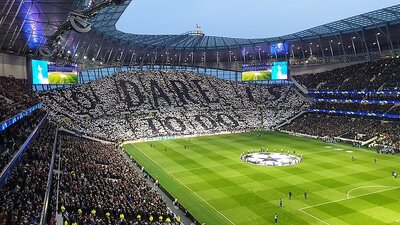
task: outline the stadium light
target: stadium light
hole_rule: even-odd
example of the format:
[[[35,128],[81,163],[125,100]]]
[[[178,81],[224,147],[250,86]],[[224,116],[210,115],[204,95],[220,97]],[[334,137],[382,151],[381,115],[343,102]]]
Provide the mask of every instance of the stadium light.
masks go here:
[[[378,36],[382,33],[379,32],[377,33],[376,34],[376,42],[378,46],[379,52],[381,55],[382,53],[382,52],[380,44],[379,37]]]

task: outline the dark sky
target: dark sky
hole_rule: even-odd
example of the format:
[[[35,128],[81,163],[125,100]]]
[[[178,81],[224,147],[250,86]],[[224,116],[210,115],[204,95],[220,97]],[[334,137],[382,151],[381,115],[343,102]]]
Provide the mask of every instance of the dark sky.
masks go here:
[[[278,36],[295,32],[363,13],[382,8],[399,4],[399,0],[334,0],[330,1],[322,0],[289,0],[281,1],[259,0],[133,0],[117,24],[117,28],[122,31],[130,33],[145,34],[180,34],[193,30],[198,23],[206,35],[248,38],[257,38]]]

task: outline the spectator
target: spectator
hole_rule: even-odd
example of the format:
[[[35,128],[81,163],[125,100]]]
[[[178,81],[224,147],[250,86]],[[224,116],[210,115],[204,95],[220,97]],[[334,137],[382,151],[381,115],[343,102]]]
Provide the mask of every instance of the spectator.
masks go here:
[[[66,127],[75,131],[80,131],[88,135],[111,141],[122,140],[133,140],[152,137],[200,134],[251,130],[259,128],[270,129],[298,113],[305,102],[291,86],[277,86],[267,87],[258,85],[242,84],[224,80],[209,76],[186,71],[131,71],[99,79],[88,84],[74,87],[69,89],[57,90],[42,94],[42,98],[48,107],[51,120],[58,122],[63,122]]]

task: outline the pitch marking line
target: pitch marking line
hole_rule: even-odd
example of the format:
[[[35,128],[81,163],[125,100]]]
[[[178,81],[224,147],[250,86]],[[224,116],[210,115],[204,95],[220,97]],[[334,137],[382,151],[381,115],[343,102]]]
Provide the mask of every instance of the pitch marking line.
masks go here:
[[[376,191],[368,193],[355,196],[351,196],[348,198],[344,198],[336,200],[323,203],[314,205],[301,208],[301,210],[308,209],[308,208],[312,208],[320,206],[343,201],[356,198],[370,195],[384,192],[392,190],[399,189],[400,187],[400,186],[395,186],[397,187],[392,187],[387,189]]]
[[[320,206],[343,201],[356,198],[370,195],[384,192],[392,190],[399,189],[400,187],[400,186],[395,187],[393,186],[390,188],[382,190],[372,192],[355,196],[349,196],[349,193],[356,189],[367,187],[372,187],[370,186],[365,186],[363,187],[355,188],[351,190],[347,193],[347,197],[345,198],[340,199],[323,203],[305,207],[299,209],[299,211],[300,211],[327,225],[331,225],[330,224],[326,222],[311,214],[304,211],[306,209],[312,208]],[[381,187],[391,187],[389,186],[378,186]],[[400,223],[400,219],[396,221],[399,223]],[[377,186],[372,186],[375,187]]]
[[[168,174],[176,180],[182,185],[185,187],[191,192],[195,195],[205,203],[213,209],[225,219],[230,223],[233,225],[235,225],[235,223],[234,223],[228,218],[219,211],[205,200],[200,196],[189,188],[186,184],[183,183],[172,174],[159,164],[150,157],[145,153],[143,152],[135,146],[131,144],[131,146],[132,146],[136,149],[143,154],[162,169]]]
[[[347,199],[351,198],[350,194],[351,192],[359,189],[370,188],[392,188],[395,186],[383,186],[377,185],[375,186],[363,186],[351,189],[347,194]]]
[[[330,224],[326,222],[311,214],[306,212],[302,209],[299,209],[300,211],[309,216],[327,225],[331,225]]]

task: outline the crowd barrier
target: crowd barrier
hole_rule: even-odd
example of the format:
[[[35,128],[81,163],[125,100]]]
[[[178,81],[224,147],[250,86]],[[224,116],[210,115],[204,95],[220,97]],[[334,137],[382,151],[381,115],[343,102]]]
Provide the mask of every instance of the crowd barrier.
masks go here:
[[[2,122],[1,123],[0,128],[0,132],[4,131],[6,128],[14,124],[26,116],[30,114],[37,109],[43,106],[43,103],[40,103],[14,116],[13,117]]]
[[[99,142],[105,144],[113,144],[113,142],[107,141],[100,139],[88,136],[83,134],[84,133],[72,131],[64,128],[60,128],[57,130],[64,132],[74,135],[78,137],[87,139]]]
[[[54,170],[54,165],[56,152],[57,142],[58,133],[58,129],[56,129],[56,131],[54,135],[54,140],[52,150],[52,154],[49,171],[46,188],[46,194],[45,192],[44,202],[40,219],[40,225],[46,225],[47,223],[47,219],[46,221],[48,209],[49,205],[50,193],[52,183],[52,179]]]
[[[359,95],[400,95],[400,91],[322,91],[324,90],[320,91],[312,90],[307,92],[310,94],[342,94]]]

